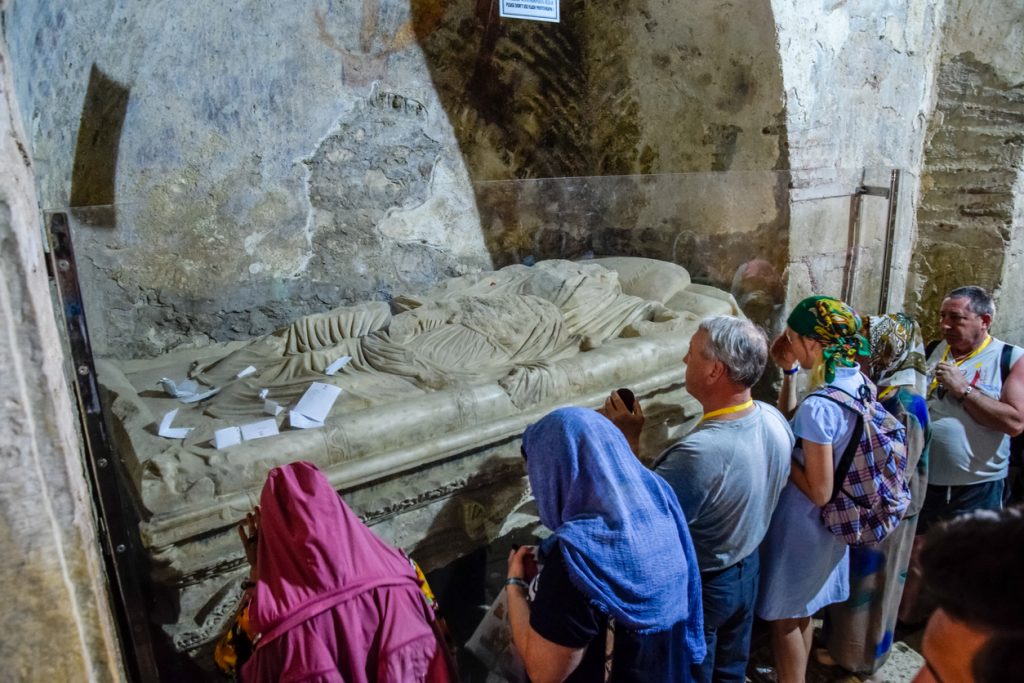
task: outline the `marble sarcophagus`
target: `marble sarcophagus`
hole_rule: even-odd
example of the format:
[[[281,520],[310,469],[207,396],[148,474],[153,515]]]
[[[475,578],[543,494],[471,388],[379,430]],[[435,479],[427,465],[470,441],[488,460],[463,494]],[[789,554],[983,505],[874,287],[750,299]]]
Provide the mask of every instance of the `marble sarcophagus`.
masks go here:
[[[421,295],[344,307],[299,319],[289,327],[255,340],[171,352],[156,359],[98,363],[115,444],[141,521],[140,533],[149,559],[153,584],[166,609],[153,613],[178,652],[198,652],[218,635],[237,602],[244,561],[234,526],[257,501],[268,469],[301,458],[319,466],[356,512],[383,537],[405,549],[429,571],[529,521],[529,494],[519,453],[519,438],[527,425],[561,404],[599,407],[611,390],[628,385],[643,400],[647,417],[644,450],[652,454],[673,439],[699,409],[684,392],[682,359],[700,319],[709,314],[739,312],[727,292],[692,283],[685,269],[674,264],[639,258],[608,258],[580,262],[548,261],[451,279]],[[303,429],[290,412],[315,382],[341,389],[322,424]],[[277,434],[256,439],[265,429],[234,445],[216,448],[217,432],[269,420]],[[216,392],[188,404],[160,386],[163,378],[194,382],[196,393]],[[161,426],[191,430],[182,439],[159,435]]]

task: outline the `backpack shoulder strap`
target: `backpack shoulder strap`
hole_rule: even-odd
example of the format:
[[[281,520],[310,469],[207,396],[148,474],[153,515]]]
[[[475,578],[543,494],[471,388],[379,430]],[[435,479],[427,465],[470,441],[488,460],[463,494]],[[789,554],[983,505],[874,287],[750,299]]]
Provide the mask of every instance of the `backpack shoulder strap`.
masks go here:
[[[1000,369],[1001,381],[1005,383],[1010,373],[1012,354],[1016,347],[1012,344],[1004,342],[1001,350],[1000,361]],[[1012,462],[1018,462],[1024,452],[1024,434],[1010,437],[1010,457]]]
[[[1000,361],[1000,367],[1001,381],[1005,383],[1010,372],[1011,366],[1011,361],[1013,352],[1016,347],[1012,344],[1006,343],[1004,342],[1001,350]]]
[[[836,387],[827,386],[822,389],[811,394],[830,400],[853,411],[856,415],[854,428],[851,434],[850,439],[834,471],[832,493],[828,502],[834,501],[841,489],[844,481],[852,466],[855,455],[864,433],[865,417],[864,413],[866,408],[863,404],[848,393]]]
[[[869,389],[866,384],[861,386],[862,395],[858,397],[838,387],[832,386],[825,386],[809,395],[813,396],[817,396],[828,399],[838,404],[856,412],[862,415],[866,413],[870,402],[874,402],[875,397],[870,388]]]

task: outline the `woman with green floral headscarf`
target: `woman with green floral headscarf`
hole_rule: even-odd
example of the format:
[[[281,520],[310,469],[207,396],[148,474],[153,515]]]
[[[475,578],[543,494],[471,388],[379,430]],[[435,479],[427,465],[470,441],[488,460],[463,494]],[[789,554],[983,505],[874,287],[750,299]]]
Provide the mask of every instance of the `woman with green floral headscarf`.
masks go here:
[[[871,382],[859,371],[858,358],[868,356],[867,341],[860,335],[861,319],[851,307],[837,299],[818,296],[802,300],[790,314],[785,331],[772,345],[772,357],[785,373],[778,406],[786,415],[795,412],[791,423],[799,444],[793,451],[789,484],[784,488],[762,546],[760,588],[756,608],[757,616],[770,622],[771,638],[779,683],[804,681],[811,643],[811,616],[826,605],[846,600],[849,594],[849,547],[826,528],[821,520],[820,509],[831,497],[836,465],[855,431],[856,414],[834,402],[812,392],[797,406],[794,378],[801,368],[809,370],[811,388],[829,385],[856,396]]]

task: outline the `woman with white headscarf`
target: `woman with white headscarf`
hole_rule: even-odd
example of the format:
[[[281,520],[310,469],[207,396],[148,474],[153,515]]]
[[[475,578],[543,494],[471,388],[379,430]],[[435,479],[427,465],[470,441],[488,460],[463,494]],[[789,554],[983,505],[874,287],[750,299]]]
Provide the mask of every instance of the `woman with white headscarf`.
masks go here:
[[[927,387],[924,348],[919,325],[903,313],[869,317],[867,328],[870,354],[866,370],[878,388],[878,398],[885,408],[905,425],[907,432],[907,475],[911,492],[911,502],[899,526],[876,546],[858,546],[850,549],[850,596],[845,602],[829,605],[826,624],[828,654],[835,663],[850,671],[861,673],[872,673],[881,667],[889,655],[905,582],[909,584],[908,573],[917,524],[927,485],[927,447],[930,437],[930,425],[925,396]]]

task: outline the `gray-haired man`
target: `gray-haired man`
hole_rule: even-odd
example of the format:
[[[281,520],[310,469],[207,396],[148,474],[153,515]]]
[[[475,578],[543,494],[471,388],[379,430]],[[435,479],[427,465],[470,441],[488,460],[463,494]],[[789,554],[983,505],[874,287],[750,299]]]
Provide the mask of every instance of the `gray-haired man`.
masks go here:
[[[759,573],[757,548],[764,536],[781,491],[788,477],[794,438],[787,422],[775,408],[751,399],[751,388],[762,374],[767,358],[767,340],[759,328],[749,321],[726,315],[703,319],[686,356],[686,389],[701,405],[705,414],[695,429],[656,459],[655,470],[673,487],[686,516],[697,553],[702,582],[705,632],[709,652],[703,664],[693,666],[693,678],[698,681],[744,681]],[[607,401],[603,412],[622,429],[631,443],[637,443],[643,413],[638,405],[629,413],[614,393]]]
[[[932,524],[976,509],[997,509],[1001,507],[1010,449],[1010,436],[1019,435],[1024,427],[1024,363],[1019,362],[1024,350],[994,338],[988,333],[996,310],[991,295],[979,286],[966,286],[952,290],[942,302],[940,312],[941,342],[930,348],[927,363],[934,376],[928,394],[928,407],[932,422],[932,438],[929,449],[929,482],[917,533],[925,532]]]

